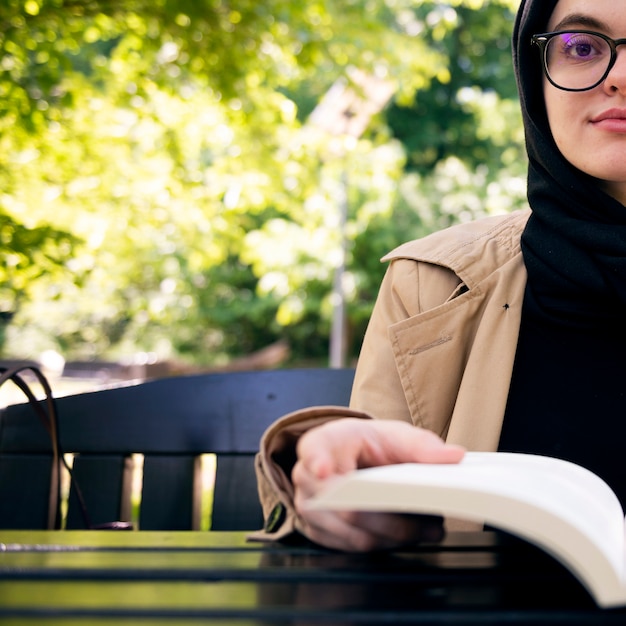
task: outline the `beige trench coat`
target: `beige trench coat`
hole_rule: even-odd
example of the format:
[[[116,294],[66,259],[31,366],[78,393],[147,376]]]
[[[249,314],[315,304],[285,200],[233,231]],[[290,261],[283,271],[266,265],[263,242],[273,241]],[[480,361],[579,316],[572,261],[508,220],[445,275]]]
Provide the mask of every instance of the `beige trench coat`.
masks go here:
[[[461,444],[469,450],[493,451],[497,449],[517,344],[526,274],[520,247],[520,236],[531,212],[525,209],[506,216],[492,217],[453,227],[401,246],[383,259],[390,262],[364,340],[356,372],[350,407],[317,407],[296,412],[277,421],[264,434],[256,464],[260,496],[266,520],[265,529],[251,536],[262,540],[276,540],[298,530],[299,521],[293,509],[290,471],[294,462],[294,447],[298,437],[309,428],[329,420],[347,416],[403,420],[434,431],[450,442]]]

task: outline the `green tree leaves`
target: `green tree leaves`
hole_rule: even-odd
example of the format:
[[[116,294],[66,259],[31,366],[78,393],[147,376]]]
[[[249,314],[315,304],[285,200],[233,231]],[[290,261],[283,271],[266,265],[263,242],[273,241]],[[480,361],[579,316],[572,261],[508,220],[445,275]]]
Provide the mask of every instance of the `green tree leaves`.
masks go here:
[[[351,333],[351,353],[356,354],[384,267],[377,260],[394,245],[457,220],[517,207],[523,200],[522,140],[508,46],[514,6],[503,0],[433,2],[401,0],[319,0],[307,2],[241,0],[234,4],[219,0],[9,0],[0,7],[0,205],[7,218],[2,230],[3,308],[13,315],[4,353],[32,357],[51,347],[71,358],[115,358],[138,351],[199,363],[218,363],[286,338],[296,358],[326,358],[332,305],[331,286],[344,238],[347,243],[347,270],[344,279]],[[360,138],[328,135],[309,122],[310,113],[339,76],[349,80],[354,67],[394,84],[394,105],[374,116]],[[347,192],[348,216],[343,234],[338,206]]]

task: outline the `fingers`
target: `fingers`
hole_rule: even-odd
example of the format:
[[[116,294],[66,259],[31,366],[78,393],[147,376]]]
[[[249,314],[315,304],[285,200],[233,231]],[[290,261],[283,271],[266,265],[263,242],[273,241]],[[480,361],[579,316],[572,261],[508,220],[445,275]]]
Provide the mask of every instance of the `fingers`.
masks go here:
[[[310,473],[320,479],[342,474],[357,468],[409,462],[456,463],[463,457],[464,450],[458,446],[446,444],[432,432],[399,421],[363,420],[347,418],[325,424],[310,431],[301,437],[297,448],[298,458],[307,468]]]
[[[312,511],[307,509],[306,502],[323,488],[328,479],[358,468],[408,462],[455,463],[461,460],[464,454],[464,448],[446,444],[435,433],[401,422],[344,418],[313,429],[300,438],[297,449],[298,460],[293,468],[294,502],[305,535],[314,541],[330,548],[353,551],[363,551],[396,547],[418,541],[439,541],[443,535],[442,520],[421,516],[377,513]]]
[[[439,541],[443,534],[442,520],[438,517],[401,514],[343,511],[322,511],[312,510],[307,507],[308,500],[314,496],[325,486],[327,481],[318,478],[309,472],[303,463],[298,462],[292,471],[292,479],[295,487],[294,504],[306,529],[305,533],[310,539],[328,547],[346,550],[368,550],[389,548],[425,540],[430,541]]]
[[[316,511],[305,517],[303,531],[309,539],[330,548],[346,551],[363,551],[386,550],[423,542],[440,542],[444,535],[443,521],[440,517],[412,515],[376,513],[361,513],[357,512],[343,513],[322,512]]]
[[[344,515],[330,512],[321,512],[317,511],[308,513],[303,519],[303,531],[306,536],[313,541],[329,548],[346,551],[369,551],[382,548],[379,542],[379,538],[368,531],[352,524],[344,519]]]

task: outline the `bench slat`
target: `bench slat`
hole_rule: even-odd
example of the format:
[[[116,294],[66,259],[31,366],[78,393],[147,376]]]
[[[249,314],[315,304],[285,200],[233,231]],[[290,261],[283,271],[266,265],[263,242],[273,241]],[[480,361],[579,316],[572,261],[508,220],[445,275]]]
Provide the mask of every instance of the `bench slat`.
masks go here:
[[[140,530],[186,530],[199,528],[200,501],[199,476],[201,469],[201,462],[199,456],[178,456],[157,455],[144,457],[142,495],[139,522]]]
[[[28,454],[20,455],[0,455],[0,528],[21,529],[46,529],[48,522],[48,512],[52,465],[52,455],[36,455]]]
[[[248,530],[261,528],[263,524],[262,510],[258,499],[257,486],[254,469],[254,456],[245,455],[218,455],[217,460],[217,467],[214,492],[213,510],[211,521],[211,530]]]
[[[131,457],[124,455],[104,455],[82,454],[75,457],[72,470],[75,479],[82,493],[91,523],[95,525],[118,521],[130,521],[131,512],[130,501],[133,463]],[[70,488],[66,525],[66,529],[83,529],[87,528],[76,491],[73,484]]]

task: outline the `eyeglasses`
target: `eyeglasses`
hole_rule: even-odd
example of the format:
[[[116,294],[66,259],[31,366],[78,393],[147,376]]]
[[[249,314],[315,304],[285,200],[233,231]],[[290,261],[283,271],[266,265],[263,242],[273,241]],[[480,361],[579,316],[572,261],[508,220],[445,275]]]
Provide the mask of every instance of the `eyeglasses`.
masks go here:
[[[626,45],[626,39],[620,39],[614,40],[601,33],[584,30],[554,32],[532,35],[532,43],[538,45],[542,53],[543,67],[547,78],[557,88],[567,91],[584,91],[592,89],[597,86],[605,80],[617,60],[617,46]]]

